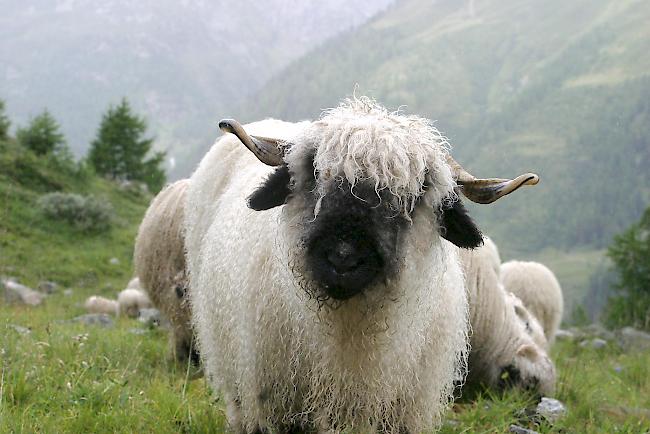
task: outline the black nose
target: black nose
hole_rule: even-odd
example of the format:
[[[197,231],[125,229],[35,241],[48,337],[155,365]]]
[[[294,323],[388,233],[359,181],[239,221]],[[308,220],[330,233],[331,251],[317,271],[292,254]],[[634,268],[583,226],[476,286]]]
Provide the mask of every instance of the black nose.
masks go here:
[[[327,255],[327,259],[336,272],[340,274],[350,272],[358,267],[361,259],[357,250],[351,243],[344,241],[339,241]]]

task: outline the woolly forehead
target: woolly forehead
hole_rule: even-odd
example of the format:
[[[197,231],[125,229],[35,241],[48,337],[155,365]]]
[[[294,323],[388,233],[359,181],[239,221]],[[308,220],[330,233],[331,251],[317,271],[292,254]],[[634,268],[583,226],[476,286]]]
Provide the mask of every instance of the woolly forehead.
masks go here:
[[[291,140],[292,145],[285,158],[293,172],[303,167],[305,159],[312,157],[319,193],[324,196],[332,185],[339,185],[346,180],[352,188],[361,181],[374,185],[376,191],[387,189],[400,200],[406,211],[413,207],[415,200],[423,193],[426,179],[427,189],[431,190],[432,200],[439,203],[446,197],[452,195],[455,184],[450,168],[446,161],[449,146],[446,138],[426,120],[415,116],[405,116],[389,112],[381,107],[356,100],[325,113],[320,120],[312,123]]]

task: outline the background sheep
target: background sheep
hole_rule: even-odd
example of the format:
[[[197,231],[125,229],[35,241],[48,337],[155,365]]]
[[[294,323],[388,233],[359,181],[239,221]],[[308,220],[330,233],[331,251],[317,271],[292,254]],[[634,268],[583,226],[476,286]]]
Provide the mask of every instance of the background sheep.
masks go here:
[[[90,296],[84,304],[84,307],[88,313],[102,313],[114,315],[117,315],[119,307],[118,306],[118,302],[101,296]]]
[[[549,343],[545,336],[543,327],[536,317],[525,307],[521,299],[512,293],[505,290],[507,298],[507,303],[513,307],[516,314],[524,326],[525,330],[536,344],[548,352],[550,348]]]
[[[222,390],[232,430],[247,432],[314,428],[335,431],[419,432],[438,424],[441,413],[452,397],[453,382],[461,379],[466,352],[467,302],[455,248],[441,239],[439,232],[458,245],[475,246],[481,237],[454,193],[456,177],[466,195],[491,201],[537,178],[528,176],[500,184],[486,199],[484,186],[449,160],[444,139],[426,120],[390,113],[366,99],[356,99],[326,113],[320,121],[295,124],[272,120],[241,126],[233,121],[222,121],[221,128],[234,134],[225,136],[214,145],[191,178],[186,205],[186,241],[193,320],[206,373],[213,388]],[[266,167],[242,148],[242,142],[264,163],[278,168]]]
[[[509,291],[506,291],[507,303],[514,308],[516,314],[535,343],[546,350],[548,350],[549,345],[544,333],[543,328],[539,322],[524,306],[521,300]],[[500,282],[501,264],[501,260],[498,248],[491,238],[484,236],[484,247],[485,251],[481,253],[488,260],[491,267]]]
[[[128,288],[121,291],[118,295],[117,301],[118,305],[118,315],[125,315],[129,317],[134,318],[138,316],[141,309],[148,308],[152,306],[151,302],[146,293],[141,290],[130,288]]]
[[[520,298],[528,310],[538,319],[542,326],[548,342],[552,344],[562,319],[564,304],[562,290],[558,281],[553,272],[541,263],[520,261],[505,262],[501,267],[501,280],[506,289]]]
[[[134,257],[136,273],[140,279],[140,283],[149,295],[153,303],[169,320],[172,325],[170,340],[172,352],[178,360],[185,361],[189,356],[194,362],[198,362],[198,355],[193,348],[192,332],[187,292],[187,283],[185,267],[183,232],[184,200],[189,181],[185,179],[173,183],[160,192],[151,203],[140,226],[135,245]]]
[[[470,306],[470,319],[472,330],[470,341],[469,372],[467,382],[469,388],[481,383],[491,387],[502,387],[507,384],[527,389],[534,389],[545,395],[553,394],[555,380],[555,369],[545,350],[544,341],[541,346],[534,341],[530,334],[533,330],[527,330],[516,310],[521,310],[520,314],[529,316],[517,298],[506,293],[494,268],[495,251],[492,243],[487,239],[485,245],[473,250],[459,250],[465,276]],[[537,339],[541,338],[541,334],[537,333]]]

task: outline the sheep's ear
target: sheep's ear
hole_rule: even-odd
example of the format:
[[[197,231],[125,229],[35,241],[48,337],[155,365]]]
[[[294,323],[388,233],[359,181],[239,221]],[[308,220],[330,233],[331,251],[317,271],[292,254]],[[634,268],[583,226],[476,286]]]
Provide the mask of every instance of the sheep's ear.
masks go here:
[[[444,207],[439,219],[440,229],[440,235],[444,238],[460,248],[472,249],[483,245],[483,238],[481,232],[469,215],[460,198],[452,204]]]
[[[540,353],[535,345],[531,344],[523,344],[516,350],[516,354],[521,357],[527,358],[532,360],[536,360],[540,355]]]
[[[290,194],[290,175],[288,167],[285,164],[275,169],[267,178],[247,199],[248,205],[251,209],[258,211],[267,210],[285,204]]]

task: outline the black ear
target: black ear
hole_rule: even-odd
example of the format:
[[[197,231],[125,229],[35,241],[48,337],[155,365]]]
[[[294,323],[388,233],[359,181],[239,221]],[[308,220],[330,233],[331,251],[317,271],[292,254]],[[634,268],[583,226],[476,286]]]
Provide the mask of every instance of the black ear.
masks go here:
[[[460,248],[473,249],[483,244],[483,238],[481,232],[469,215],[461,200],[459,199],[451,205],[443,208],[440,218],[440,235],[444,238]]]
[[[248,197],[247,201],[250,208],[257,211],[266,210],[282,205],[286,202],[290,193],[290,175],[287,165],[282,165],[275,169],[261,185]]]

